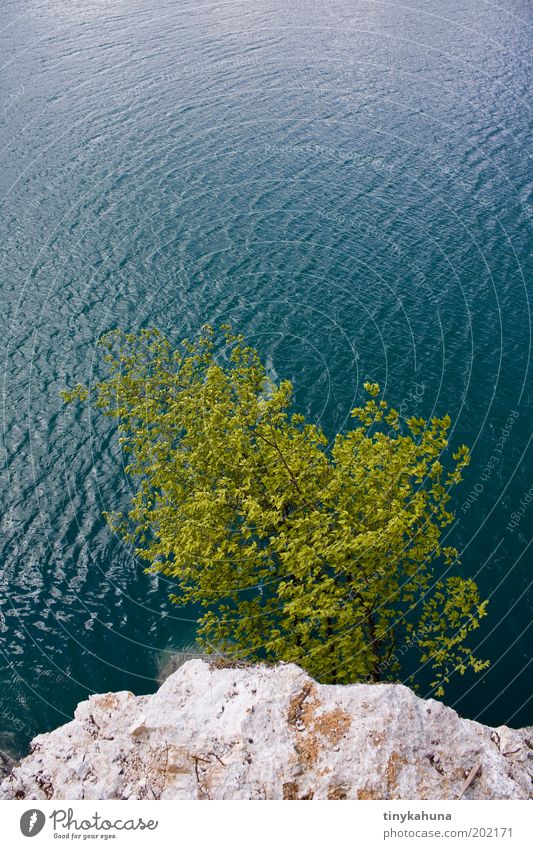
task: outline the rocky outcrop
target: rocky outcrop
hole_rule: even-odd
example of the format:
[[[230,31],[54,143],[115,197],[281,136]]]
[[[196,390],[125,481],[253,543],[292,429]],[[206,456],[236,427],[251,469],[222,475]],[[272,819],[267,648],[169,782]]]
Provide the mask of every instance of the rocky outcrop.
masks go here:
[[[16,761],[8,754],[0,750],[0,780],[11,773],[12,769],[16,765]]]
[[[137,697],[128,691],[94,696],[77,707],[74,720],[51,733],[35,737],[30,753],[0,785],[0,798],[55,799],[499,799],[531,797],[533,768],[533,731],[504,728],[492,729],[462,718],[438,701],[420,699],[406,686],[391,684],[336,686],[318,685],[296,666],[220,668],[200,660],[191,660],[171,675],[154,695]]]

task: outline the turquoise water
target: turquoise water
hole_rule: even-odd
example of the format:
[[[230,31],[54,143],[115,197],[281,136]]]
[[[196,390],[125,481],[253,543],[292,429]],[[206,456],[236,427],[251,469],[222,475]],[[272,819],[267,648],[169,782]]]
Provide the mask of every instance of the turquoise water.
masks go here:
[[[4,487],[0,597],[0,747],[22,752],[31,736],[68,720],[76,703],[92,692],[113,689],[150,692],[168,653],[193,639],[195,611],[170,607],[166,580],[148,575],[105,526],[101,510],[120,508],[129,494],[120,456],[106,422],[63,408],[57,392],[67,383],[89,380],[97,364],[95,339],[111,327],[158,326],[177,340],[208,322],[230,321],[258,347],[273,373],[294,380],[298,407],[332,433],[346,425],[364,379],[378,380],[401,412],[452,414],[455,440],[471,445],[474,459],[456,500],[457,518],[449,537],[462,550],[463,568],[491,599],[490,614],[472,640],[479,654],[494,660],[489,673],[453,680],[445,700],[466,715],[491,723],[532,724],[530,542],[533,513],[530,466],[530,312],[526,288],[532,217],[528,141],[528,57],[533,21],[527,0],[510,0],[503,9],[482,0],[429,0],[284,3],[280,0],[225,2],[4,0],[1,13],[0,186],[1,205]]]

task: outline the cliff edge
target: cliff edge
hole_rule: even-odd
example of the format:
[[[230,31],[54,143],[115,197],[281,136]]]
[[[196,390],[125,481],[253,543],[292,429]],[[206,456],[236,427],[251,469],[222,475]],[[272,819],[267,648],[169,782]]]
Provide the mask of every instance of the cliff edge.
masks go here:
[[[99,694],[78,705],[73,721],[33,740],[30,752],[0,784],[0,799],[487,799],[531,798],[533,785],[533,729],[513,730],[504,726],[494,729],[459,717],[456,712],[437,701],[420,699],[406,686],[394,684],[320,686],[296,665],[219,667],[200,660],[191,660],[171,675],[154,695],[136,697],[130,692]]]

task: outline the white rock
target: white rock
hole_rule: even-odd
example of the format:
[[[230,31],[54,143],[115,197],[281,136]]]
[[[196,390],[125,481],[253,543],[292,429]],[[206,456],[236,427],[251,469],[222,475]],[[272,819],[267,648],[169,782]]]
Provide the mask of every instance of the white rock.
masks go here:
[[[532,798],[533,756],[533,729],[490,728],[460,717],[451,709],[434,700],[423,701],[405,686],[389,684],[338,686],[318,685],[296,666],[217,668],[201,660],[191,660],[174,672],[153,696],[136,697],[126,692],[97,695],[77,706],[74,721],[34,740],[32,753],[20,762],[0,786],[0,798],[55,799],[283,799],[454,799],[460,797],[475,799]]]

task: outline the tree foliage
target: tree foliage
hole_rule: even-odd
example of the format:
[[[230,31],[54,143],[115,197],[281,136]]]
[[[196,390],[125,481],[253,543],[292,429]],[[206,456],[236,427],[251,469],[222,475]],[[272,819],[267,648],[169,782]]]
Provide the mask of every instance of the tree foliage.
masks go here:
[[[198,640],[237,658],[294,661],[323,683],[397,679],[405,645],[417,647],[419,666],[432,668],[437,695],[453,671],[482,670],[488,663],[477,659],[468,646],[468,633],[477,628],[486,607],[473,580],[455,575],[459,563],[455,549],[442,543],[443,531],[454,519],[449,509],[450,489],[459,482],[470,455],[466,446],[459,447],[445,465],[450,417],[404,420],[381,398],[378,384],[365,383],[368,401],[352,411],[355,428],[329,442],[321,429],[291,410],[292,387],[289,381],[272,382],[256,351],[225,326],[225,344],[217,349],[212,328],[206,328],[195,342],[184,341],[177,349],[156,330],[127,334],[116,331],[102,338],[109,376],[89,389],[79,386],[63,394],[66,400],[90,398],[105,414],[117,420],[120,443],[129,460],[125,472],[136,480],[135,494],[124,514],[108,516],[110,524],[152,569],[175,579],[174,603],[199,603]]]

